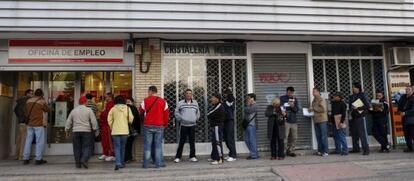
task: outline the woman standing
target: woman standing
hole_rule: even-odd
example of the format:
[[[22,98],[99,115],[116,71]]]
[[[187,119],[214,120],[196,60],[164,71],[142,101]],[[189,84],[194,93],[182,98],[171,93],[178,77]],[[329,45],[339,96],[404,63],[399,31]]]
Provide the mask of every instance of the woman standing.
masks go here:
[[[116,163],[115,170],[119,170],[119,168],[125,168],[124,158],[125,152],[125,147],[129,132],[129,124],[133,122],[134,117],[131,110],[125,103],[125,99],[121,96],[117,96],[115,99],[115,106],[109,111],[108,118],[108,123],[111,129],[111,133],[114,147],[115,155],[115,159]]]
[[[282,160],[285,158],[284,149],[285,128],[286,116],[286,112],[282,110],[280,104],[280,98],[276,98],[272,101],[272,105],[267,106],[266,113],[265,111],[265,116],[268,117],[268,138],[271,142],[270,141],[271,153],[271,160]]]
[[[139,112],[136,106],[135,105],[134,99],[131,97],[126,100],[126,103],[132,112],[134,118],[132,124],[129,129],[129,135],[126,143],[125,154],[124,162],[127,163],[131,161],[133,161],[133,144],[135,139],[138,134],[140,134],[141,128],[141,122]]]

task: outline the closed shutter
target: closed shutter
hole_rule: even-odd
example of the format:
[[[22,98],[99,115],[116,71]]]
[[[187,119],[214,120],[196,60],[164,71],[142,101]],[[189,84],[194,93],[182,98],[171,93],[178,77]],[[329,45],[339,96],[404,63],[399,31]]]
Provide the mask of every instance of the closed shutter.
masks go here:
[[[295,94],[298,98],[300,107],[309,107],[308,90],[308,82],[306,58],[306,54],[253,54],[254,87],[257,95],[257,101],[259,108],[259,112],[258,116],[259,122],[257,136],[258,145],[260,150],[269,150],[269,142],[267,138],[267,118],[264,114],[267,105],[270,105],[274,97],[285,95],[287,86],[293,86],[295,89]],[[311,122],[309,118],[304,117],[301,109],[298,115],[298,133],[297,148],[307,149],[311,148],[312,142]]]

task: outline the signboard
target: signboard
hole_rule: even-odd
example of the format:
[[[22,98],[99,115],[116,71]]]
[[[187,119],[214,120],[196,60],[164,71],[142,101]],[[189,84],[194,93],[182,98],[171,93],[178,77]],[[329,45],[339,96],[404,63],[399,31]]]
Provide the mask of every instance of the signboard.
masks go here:
[[[204,56],[246,56],[246,47],[244,43],[164,43],[163,46],[163,51],[164,55],[183,55]]]
[[[397,144],[404,144],[405,142],[403,129],[402,124],[402,117],[399,111],[398,112],[398,108],[397,104],[400,98],[405,92],[405,88],[410,85],[410,76],[409,72],[390,72],[388,73],[392,102],[391,107],[392,125],[394,138]]]
[[[67,102],[55,102],[55,127],[65,127],[65,125],[68,113],[67,112]]]
[[[27,64],[50,63],[122,63],[123,61],[124,50],[123,45],[123,40],[9,40],[9,56],[8,60],[10,64]]]

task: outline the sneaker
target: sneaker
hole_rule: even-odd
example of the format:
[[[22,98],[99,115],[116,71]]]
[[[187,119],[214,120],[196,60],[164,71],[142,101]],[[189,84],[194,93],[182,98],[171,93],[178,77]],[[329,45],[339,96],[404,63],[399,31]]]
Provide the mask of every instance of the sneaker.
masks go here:
[[[42,159],[43,160],[37,160],[35,161],[35,165],[41,165],[47,163],[47,161]]]
[[[227,156],[223,158],[226,160],[230,158],[231,157]]]
[[[180,159],[179,158],[175,158],[174,161],[175,163],[179,163],[180,161]]]
[[[227,162],[231,162],[236,161],[236,158],[230,157],[229,156],[226,160]]]
[[[194,162],[198,162],[198,159],[195,157],[193,157],[189,159],[189,161]]]
[[[209,162],[213,162],[213,159],[209,158],[206,160]]]
[[[109,162],[110,161],[115,161],[115,157],[111,156],[109,156],[105,158],[105,161]]]
[[[328,155],[328,153],[324,153],[320,156],[325,157],[329,156]]]
[[[107,155],[102,155],[97,158],[100,160],[105,160],[106,156]]]
[[[224,161],[220,159],[219,161],[216,160],[210,163],[213,165],[216,165],[224,163],[222,162]]]

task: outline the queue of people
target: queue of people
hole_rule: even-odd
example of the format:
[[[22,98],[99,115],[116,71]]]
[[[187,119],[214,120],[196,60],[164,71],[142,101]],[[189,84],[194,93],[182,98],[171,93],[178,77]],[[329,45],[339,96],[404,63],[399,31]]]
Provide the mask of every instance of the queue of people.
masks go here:
[[[106,103],[98,116],[97,107],[90,94],[80,97],[78,106],[72,110],[67,119],[65,129],[68,138],[72,138],[75,163],[76,168],[89,168],[88,161],[94,153],[95,138],[99,137],[102,144],[103,154],[97,158],[101,160],[115,161],[115,171],[124,168],[127,163],[133,160],[132,152],[134,140],[140,132],[142,123],[144,140],[143,168],[149,168],[152,161],[156,168],[166,167],[163,157],[163,146],[164,130],[170,120],[170,108],[165,100],[157,95],[157,87],[151,85],[148,89],[148,95],[138,107],[133,99],[120,96],[114,97],[110,92],[105,95]],[[313,97],[309,111],[313,113],[313,119],[317,144],[315,155],[325,157],[331,154],[339,154],[345,156],[351,153],[361,152],[360,141],[362,146],[363,155],[369,155],[370,151],[367,130],[367,116],[371,113],[373,120],[372,132],[375,138],[381,145],[380,152],[390,153],[390,144],[388,140],[388,117],[389,107],[381,90],[376,92],[376,102],[370,103],[360,84],[355,82],[352,87],[353,94],[349,97],[348,109],[341,92],[335,92],[331,94],[331,109],[329,113],[326,100],[322,97],[320,89],[314,88],[312,93]],[[298,132],[298,124],[297,115],[300,109],[300,104],[293,87],[286,87],[286,94],[276,98],[266,108],[264,114],[267,118],[267,134],[271,155],[271,160],[283,160],[287,156],[296,157],[295,149]],[[47,123],[43,117],[43,113],[51,110],[45,101],[42,89],[37,89],[33,95],[33,90],[27,90],[24,97],[18,100],[15,112],[19,119],[20,125],[20,133],[17,145],[16,158],[23,160],[24,165],[29,163],[31,145],[34,138],[36,142],[36,152],[35,163],[39,165],[47,162],[43,158],[43,150],[45,142],[44,134]],[[209,100],[212,106],[207,115],[211,142],[211,151],[210,160],[213,165],[236,161],[237,155],[234,134],[234,129],[235,98],[230,88],[224,90],[224,96],[218,93],[214,93]],[[193,93],[191,89],[187,89],[184,93],[184,99],[179,101],[175,109],[174,114],[179,132],[179,141],[174,162],[181,163],[184,144],[188,140],[190,147],[189,161],[198,162],[195,145],[196,129],[201,114],[199,105],[193,98]],[[246,96],[243,123],[245,144],[249,151],[248,159],[259,159],[257,144],[258,116],[259,112],[255,94],[251,93]],[[398,104],[398,108],[402,115],[407,148],[404,152],[413,152],[414,126],[414,93],[412,87],[406,87],[406,94],[402,96]],[[330,124],[336,148],[333,152],[328,152],[328,134]],[[346,138],[346,129],[349,127],[351,133],[353,149],[349,152]],[[227,158],[223,150],[223,140],[229,151]],[[350,125],[345,122],[348,116]]]

